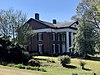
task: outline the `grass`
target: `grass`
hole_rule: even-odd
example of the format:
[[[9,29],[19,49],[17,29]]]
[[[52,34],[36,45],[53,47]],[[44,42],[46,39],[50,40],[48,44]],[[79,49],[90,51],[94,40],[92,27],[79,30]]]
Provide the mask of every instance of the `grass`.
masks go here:
[[[72,75],[72,73],[77,73],[79,75],[93,75],[93,71],[94,73],[95,71],[96,75],[100,75],[100,61],[86,60],[82,60],[86,62],[85,68],[88,69],[90,69],[90,71],[88,70],[82,70],[79,64],[81,60],[82,59],[79,59],[75,58],[71,59],[71,63],[70,66],[75,66],[76,68],[69,67],[65,68],[67,67],[62,67],[62,66],[59,61],[57,57],[53,57],[41,56],[35,56],[34,58],[40,61],[42,64],[41,68],[45,69],[47,72],[45,72],[30,70],[21,69],[5,66],[0,66],[0,71],[0,75],[68,75]],[[55,63],[53,63],[47,62],[47,59],[50,59],[55,61]],[[5,69],[9,71],[1,70],[1,69]],[[14,69],[14,74],[13,73],[12,69],[13,71]]]
[[[39,56],[35,56],[37,57],[33,57],[39,59],[41,62],[46,64],[49,66],[43,66],[42,68],[46,69],[47,71],[48,72],[42,74],[45,75],[72,75],[72,73],[78,73],[78,75],[93,75],[94,72],[98,75],[100,74],[100,61],[84,60],[82,60],[86,62],[85,69],[86,70],[82,70],[80,65],[79,64],[81,60],[82,59],[79,59],[75,58],[71,59],[71,64],[70,64],[72,67],[70,67],[66,68],[61,66],[60,62],[59,62],[57,57],[53,57]],[[46,60],[47,59],[51,59],[55,60],[56,63],[46,63],[45,59]],[[71,68],[74,67],[72,66],[77,67],[75,68]]]

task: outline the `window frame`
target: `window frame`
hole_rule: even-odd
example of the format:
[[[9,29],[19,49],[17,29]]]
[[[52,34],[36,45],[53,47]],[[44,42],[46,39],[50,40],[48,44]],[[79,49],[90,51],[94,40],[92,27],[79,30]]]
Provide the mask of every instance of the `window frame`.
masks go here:
[[[43,41],[43,33],[38,33],[38,41]]]
[[[52,53],[56,53],[56,44],[52,44]]]
[[[41,55],[43,52],[43,44],[38,44],[38,50]]]
[[[56,39],[56,33],[52,33],[52,41],[55,41]]]

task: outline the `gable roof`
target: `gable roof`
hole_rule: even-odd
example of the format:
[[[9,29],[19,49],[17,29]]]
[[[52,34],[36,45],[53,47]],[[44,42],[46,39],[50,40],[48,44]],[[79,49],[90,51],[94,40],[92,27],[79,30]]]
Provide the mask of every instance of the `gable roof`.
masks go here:
[[[56,29],[69,28],[74,29],[78,29],[71,26],[74,24],[77,24],[78,26],[78,21],[74,22],[75,23],[63,24],[55,24],[48,22],[44,21],[31,18],[25,23],[28,23],[32,20],[36,21],[50,28]]]

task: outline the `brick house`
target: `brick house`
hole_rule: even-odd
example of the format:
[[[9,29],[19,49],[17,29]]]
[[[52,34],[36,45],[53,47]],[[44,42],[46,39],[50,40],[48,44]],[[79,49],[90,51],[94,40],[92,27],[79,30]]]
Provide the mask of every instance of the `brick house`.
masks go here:
[[[61,54],[65,52],[71,52],[70,46],[71,47],[73,46],[73,42],[75,31],[77,30],[77,26],[78,22],[75,22],[69,25],[61,25],[57,24],[55,19],[54,18],[53,23],[45,22],[46,21],[42,21],[39,19],[39,15],[37,12],[35,15],[35,19],[31,18],[25,23],[28,23],[32,28],[33,32],[37,33],[36,34],[35,36],[31,37],[30,41],[28,45],[28,48],[29,52],[34,54],[35,53],[41,54],[42,55],[47,54],[45,55],[57,54],[55,53],[60,54]]]

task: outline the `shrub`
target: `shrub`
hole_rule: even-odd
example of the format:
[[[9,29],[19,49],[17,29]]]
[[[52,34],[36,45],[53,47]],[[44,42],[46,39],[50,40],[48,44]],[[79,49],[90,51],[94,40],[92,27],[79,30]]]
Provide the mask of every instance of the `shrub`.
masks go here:
[[[55,62],[52,58],[51,63],[55,63]]]
[[[31,66],[27,66],[26,68],[27,70],[31,70],[33,68]]]
[[[72,75],[79,75],[76,73],[72,73]]]
[[[96,75],[96,73],[93,73],[93,75]]]
[[[28,62],[28,65],[33,66],[41,67],[40,66],[40,62],[36,60],[32,59],[31,58]]]
[[[16,65],[14,64],[9,64],[6,66],[13,67]]]
[[[4,64],[4,65],[8,65],[3,63],[3,64],[1,63],[3,62],[12,63],[19,64],[20,63],[27,64],[27,63],[31,57],[31,56],[28,51],[27,53],[24,48],[21,47],[18,43],[14,43],[9,40],[6,38],[4,37],[6,36],[2,36],[2,38],[0,35],[0,59],[2,59],[4,59],[2,61],[0,60],[0,64],[2,65]]]
[[[83,69],[85,68],[83,67],[87,64],[83,61],[80,61],[80,65],[82,68]]]
[[[56,62],[52,59],[49,59],[48,57],[47,62],[48,63],[54,63]]]
[[[67,56],[60,56],[59,58],[60,62],[62,65],[63,66],[67,65],[65,64],[70,64],[71,62],[71,58],[70,57],[66,55]]]
[[[46,70],[42,68],[37,67],[27,66],[26,69],[28,70],[32,70],[39,71],[46,72]]]
[[[37,70],[37,67],[32,67],[32,65],[30,70]]]
[[[1,62],[1,65],[6,66],[7,66],[8,63],[6,62]]]
[[[41,68],[40,71],[45,72],[47,72],[45,69]]]
[[[30,52],[24,51],[22,52],[22,56],[21,60],[24,65],[26,65],[28,62],[32,57],[29,53]]]
[[[17,64],[17,65],[14,66],[21,69],[25,69],[25,65],[21,64]]]

